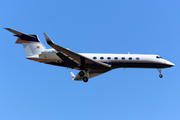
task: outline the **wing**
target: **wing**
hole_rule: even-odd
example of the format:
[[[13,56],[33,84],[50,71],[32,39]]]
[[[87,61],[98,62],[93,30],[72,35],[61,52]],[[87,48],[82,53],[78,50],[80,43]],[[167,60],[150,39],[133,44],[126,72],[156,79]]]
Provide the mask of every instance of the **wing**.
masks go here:
[[[111,70],[111,69],[99,69],[99,70],[92,70],[89,72],[89,78],[95,77],[95,76],[101,75],[101,74],[105,73]],[[73,78],[73,80],[82,81],[83,80],[83,77],[80,76],[79,74],[76,75],[75,78]],[[73,77],[74,77],[74,76]]]
[[[48,44],[57,51],[58,51],[57,55],[71,68],[75,68],[76,67],[80,69],[88,68],[92,70],[100,69],[104,69],[109,70],[111,67],[112,66],[101,62],[96,61],[92,59],[91,59],[79,54],[65,48],[55,44],[53,42],[47,35],[45,32],[44,35]]]

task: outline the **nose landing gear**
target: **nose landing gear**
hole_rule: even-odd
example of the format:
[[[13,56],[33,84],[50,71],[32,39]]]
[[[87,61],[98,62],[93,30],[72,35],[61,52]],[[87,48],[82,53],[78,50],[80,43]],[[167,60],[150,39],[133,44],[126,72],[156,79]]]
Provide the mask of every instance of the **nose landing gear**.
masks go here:
[[[158,76],[161,78],[164,76],[161,74]]]
[[[161,69],[157,69],[159,72],[160,73],[159,76],[161,79],[163,77]]]

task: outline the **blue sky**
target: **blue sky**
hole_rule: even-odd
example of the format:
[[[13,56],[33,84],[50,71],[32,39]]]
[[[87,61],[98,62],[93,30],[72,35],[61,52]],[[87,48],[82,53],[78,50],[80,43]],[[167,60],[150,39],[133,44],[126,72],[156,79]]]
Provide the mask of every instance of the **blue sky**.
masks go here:
[[[0,24],[1,42],[0,46],[1,50],[0,89],[0,120],[73,120],[121,120],[153,120],[180,120],[180,82],[179,71],[180,21],[180,1],[176,0],[151,0],[147,1],[141,0],[97,0],[69,0],[65,1],[55,0],[35,0],[28,1],[18,0],[2,0],[0,7]],[[42,42],[47,48],[51,48],[45,41],[43,34],[44,31],[49,35],[54,42],[75,52],[82,53],[120,53],[124,54],[129,52],[132,54],[157,54],[177,65],[172,68],[162,69],[164,77],[160,80],[158,71],[155,69],[117,69],[91,79],[87,83],[72,81],[70,74],[70,69],[48,65],[27,60],[22,45],[15,44],[16,39],[13,34],[3,29],[7,27],[29,34],[37,34]],[[71,70],[76,73],[78,71]]]

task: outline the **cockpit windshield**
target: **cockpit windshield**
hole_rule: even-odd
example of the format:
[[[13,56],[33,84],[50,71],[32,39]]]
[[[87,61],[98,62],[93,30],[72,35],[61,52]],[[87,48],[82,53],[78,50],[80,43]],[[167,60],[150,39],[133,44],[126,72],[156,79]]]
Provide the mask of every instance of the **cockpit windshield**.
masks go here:
[[[163,58],[160,56],[156,56],[156,58],[161,59]]]

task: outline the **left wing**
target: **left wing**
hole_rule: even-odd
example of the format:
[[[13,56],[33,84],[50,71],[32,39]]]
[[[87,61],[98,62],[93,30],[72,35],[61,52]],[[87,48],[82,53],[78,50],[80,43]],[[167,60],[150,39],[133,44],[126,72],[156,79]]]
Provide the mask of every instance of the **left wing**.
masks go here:
[[[112,69],[102,69],[100,70],[91,70],[89,73],[89,78],[91,78],[102,74],[107,72],[111,70]],[[71,75],[73,79],[73,80],[82,81],[83,80],[83,76],[82,78],[78,73],[75,77],[74,75],[71,71]]]
[[[99,69],[103,69],[110,70],[111,69],[111,65],[106,64],[101,62],[96,61],[92,59],[91,59],[79,54],[65,48],[55,44],[53,42],[47,35],[45,32],[44,35],[48,44],[56,50],[58,51],[57,55],[71,68],[77,67],[81,69],[88,68],[92,69],[91,70]]]

